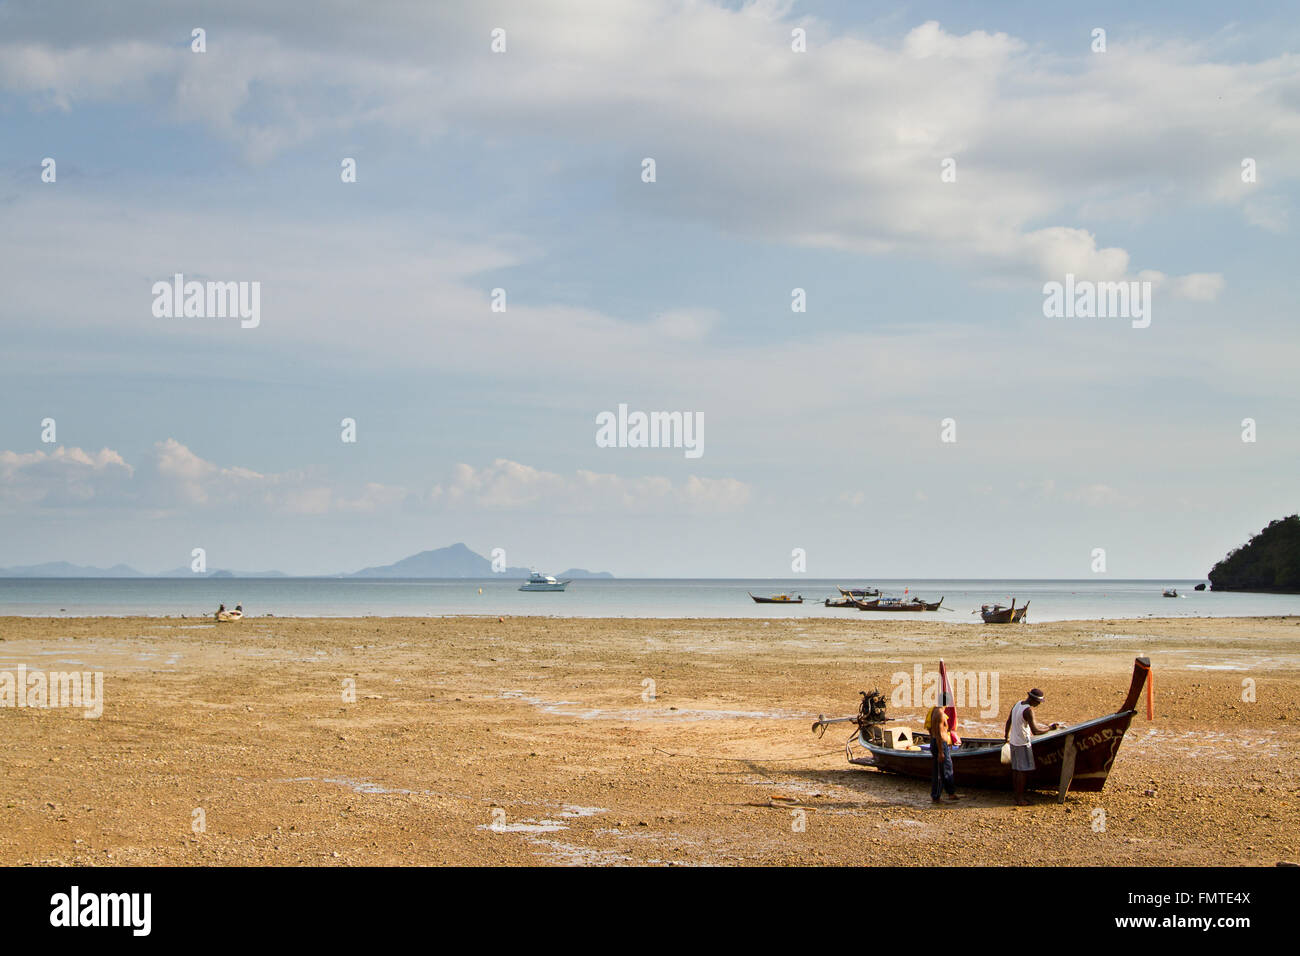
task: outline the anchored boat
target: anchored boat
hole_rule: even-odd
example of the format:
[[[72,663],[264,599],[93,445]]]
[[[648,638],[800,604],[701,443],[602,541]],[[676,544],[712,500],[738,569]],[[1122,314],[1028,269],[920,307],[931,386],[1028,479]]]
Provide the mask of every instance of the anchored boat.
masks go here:
[[[528,581],[519,587],[518,591],[563,592],[570,580],[559,581],[553,576],[545,575],[533,570]]]
[[[747,592],[755,603],[802,604],[803,600],[802,596],[792,597],[787,594],[780,594],[767,597],[755,596],[751,592]]]
[[[870,611],[905,612],[935,611],[939,609],[944,598],[942,596],[938,602],[929,603],[916,598],[906,601],[896,598],[879,598],[873,601],[854,601],[855,606],[861,610]]]
[[[990,624],[999,623],[1023,623],[1030,602],[1028,601],[1021,608],[1016,608],[1014,598],[1009,608],[998,603],[991,606],[986,604],[982,606],[980,611],[983,621]]]
[[[1136,705],[1144,685],[1147,689],[1147,718],[1153,719],[1153,700],[1149,658],[1137,657],[1127,695],[1117,712],[1031,738],[1035,769],[1029,773],[1027,789],[1056,790],[1061,803],[1067,791],[1096,792],[1103,789],[1121,743],[1136,712]],[[848,722],[858,727],[844,746],[850,764],[926,779],[931,777],[930,735],[899,725],[891,725],[886,713],[887,698],[876,690],[869,694],[863,692],[859,713],[853,717],[827,719],[819,716],[812,729],[820,735],[830,724]],[[950,748],[955,782],[960,787],[1011,788],[1010,745],[1003,739],[962,737],[961,743]],[[852,746],[856,743],[867,751],[868,756],[853,756]]]

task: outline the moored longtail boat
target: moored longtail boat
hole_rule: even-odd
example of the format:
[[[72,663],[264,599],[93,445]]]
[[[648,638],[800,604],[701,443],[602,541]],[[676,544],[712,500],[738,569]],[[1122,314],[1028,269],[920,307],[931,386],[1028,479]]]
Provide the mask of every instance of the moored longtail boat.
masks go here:
[[[879,589],[871,588],[847,589],[841,586],[836,587],[844,597],[862,598],[865,597],[878,597],[880,593]]]
[[[997,623],[1023,623],[1030,602],[1028,601],[1021,608],[1016,608],[1014,599],[1012,599],[1011,607],[1006,607],[999,604],[991,605],[983,605],[980,612],[984,622],[992,624]]]
[[[850,597],[845,597],[838,600],[829,599],[825,599],[824,605],[829,608],[853,608],[857,606],[855,600]]]
[[[1143,687],[1147,687],[1147,717],[1153,718],[1153,699],[1149,678],[1151,667],[1148,657],[1135,658],[1130,687],[1121,707],[1117,712],[1033,737],[1032,747],[1035,769],[1029,773],[1028,789],[1057,791],[1059,802],[1064,802],[1066,791],[1095,792],[1102,790],[1123,739],[1136,712],[1136,706]],[[897,727],[885,727],[887,698],[876,690],[869,695],[864,692],[858,716],[828,720],[821,716],[813,725],[814,732],[822,732],[830,723],[849,722],[858,726],[845,745],[850,763],[929,780],[932,758],[927,749],[931,735]],[[1011,769],[1007,742],[1001,739],[964,737],[960,745],[950,748],[957,787],[1011,788]],[[855,742],[868,751],[868,756],[854,758],[851,747]]]
[[[855,606],[862,610],[896,612],[907,612],[934,611],[938,610],[943,600],[942,596],[938,602],[928,603],[915,598],[905,602],[898,599],[877,599],[873,601],[854,601]]]
[[[772,595],[771,597],[764,597],[756,596],[747,591],[755,603],[802,604],[803,600],[802,596],[792,598],[787,594]]]

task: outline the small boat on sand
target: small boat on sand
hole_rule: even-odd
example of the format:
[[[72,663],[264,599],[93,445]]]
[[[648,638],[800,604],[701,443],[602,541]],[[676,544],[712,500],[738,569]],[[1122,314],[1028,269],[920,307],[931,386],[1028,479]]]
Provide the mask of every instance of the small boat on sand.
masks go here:
[[[1009,607],[999,604],[990,605],[986,604],[982,606],[980,611],[983,621],[990,624],[999,623],[1023,623],[1030,602],[1017,609],[1015,605],[1015,598]]]
[[[747,592],[754,602],[762,604],[770,603],[779,604],[800,604],[804,602],[802,596],[792,597],[787,594],[781,594],[765,597],[755,596],[751,592]]]
[[[1059,802],[1064,802],[1066,791],[1095,792],[1102,790],[1133,717],[1144,685],[1147,689],[1147,719],[1153,719],[1153,699],[1148,677],[1152,668],[1148,657],[1137,657],[1134,664],[1130,687],[1121,707],[1116,712],[1033,737],[1031,744],[1035,767],[1029,774],[1027,789],[1057,791]],[[850,764],[925,779],[931,778],[930,734],[891,724],[886,714],[888,698],[877,690],[869,694],[864,691],[857,716],[830,719],[819,717],[812,729],[821,735],[831,723],[855,723],[856,731],[844,745]],[[1005,739],[962,737],[960,745],[951,747],[954,778],[959,787],[1011,788],[1010,750]],[[855,757],[851,748],[854,743],[867,750],[868,756]]]

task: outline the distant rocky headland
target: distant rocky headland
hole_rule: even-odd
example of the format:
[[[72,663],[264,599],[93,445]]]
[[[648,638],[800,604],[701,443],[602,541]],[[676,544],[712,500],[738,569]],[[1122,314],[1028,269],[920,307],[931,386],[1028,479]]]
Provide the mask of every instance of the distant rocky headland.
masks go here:
[[[1213,591],[1242,591],[1300,593],[1300,515],[1293,515],[1273,521],[1244,545],[1233,550],[1213,567],[1208,576]]]

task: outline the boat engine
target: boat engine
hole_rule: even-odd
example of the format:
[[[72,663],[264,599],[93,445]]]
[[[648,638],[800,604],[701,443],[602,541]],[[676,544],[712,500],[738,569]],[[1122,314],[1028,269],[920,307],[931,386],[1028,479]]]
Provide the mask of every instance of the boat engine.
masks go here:
[[[885,723],[889,721],[886,711],[888,698],[877,689],[873,689],[871,693],[859,692],[862,698],[856,722],[860,727],[877,723]]]

